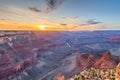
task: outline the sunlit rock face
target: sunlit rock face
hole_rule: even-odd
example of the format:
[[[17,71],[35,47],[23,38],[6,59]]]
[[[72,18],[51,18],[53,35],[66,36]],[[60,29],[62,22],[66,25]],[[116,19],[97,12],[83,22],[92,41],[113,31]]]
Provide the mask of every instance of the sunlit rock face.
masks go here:
[[[110,52],[108,51],[103,53],[102,53],[98,55],[89,54],[85,54],[77,55],[76,62],[79,67],[83,70],[87,68],[95,67],[98,68],[115,68],[117,65],[119,61],[118,57],[116,57],[112,56]]]
[[[118,57],[113,57],[109,51],[107,52],[102,53],[95,58],[97,58],[100,60],[96,60],[96,61],[93,66],[94,67],[107,68],[115,68],[117,65],[119,61]]]
[[[57,74],[54,78],[53,80],[66,80],[64,76],[61,74]]]
[[[120,80],[120,62],[116,68],[115,78],[117,78],[114,80]]]

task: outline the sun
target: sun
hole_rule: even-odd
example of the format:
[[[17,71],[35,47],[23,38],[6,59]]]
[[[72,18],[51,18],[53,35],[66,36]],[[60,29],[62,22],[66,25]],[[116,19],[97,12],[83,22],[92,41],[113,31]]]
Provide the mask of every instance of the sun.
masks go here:
[[[42,25],[41,25],[37,27],[41,30],[46,30],[46,27],[48,26]]]

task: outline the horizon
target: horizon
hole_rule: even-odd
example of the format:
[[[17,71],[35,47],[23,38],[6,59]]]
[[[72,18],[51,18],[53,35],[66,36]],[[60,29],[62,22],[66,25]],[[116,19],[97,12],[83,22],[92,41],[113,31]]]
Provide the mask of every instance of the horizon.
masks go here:
[[[107,31],[105,32],[112,31],[120,31],[120,30],[61,30],[63,31],[57,30],[0,30],[1,31],[9,31],[7,32],[11,31],[10,32],[16,31],[20,32],[18,31],[23,31],[28,32],[26,31],[39,32],[88,32],[101,31]]]

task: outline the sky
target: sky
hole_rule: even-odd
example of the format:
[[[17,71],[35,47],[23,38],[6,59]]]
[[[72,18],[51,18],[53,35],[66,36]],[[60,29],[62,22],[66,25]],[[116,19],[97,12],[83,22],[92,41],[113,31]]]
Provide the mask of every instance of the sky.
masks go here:
[[[120,30],[120,0],[0,0],[0,30],[61,30],[59,31],[64,30]]]

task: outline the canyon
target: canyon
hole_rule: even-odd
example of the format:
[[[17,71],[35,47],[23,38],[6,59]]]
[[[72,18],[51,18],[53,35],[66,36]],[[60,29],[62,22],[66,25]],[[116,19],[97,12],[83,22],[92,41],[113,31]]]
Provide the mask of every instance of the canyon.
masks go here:
[[[45,31],[41,32],[37,31],[0,31],[0,80],[51,80],[56,79],[54,80],[61,79],[68,79],[68,80],[73,76],[86,69],[90,69],[91,67],[100,68],[114,68],[118,65],[120,58],[119,49],[120,51],[120,31],[81,31],[75,32],[63,31],[59,32],[55,31]]]

